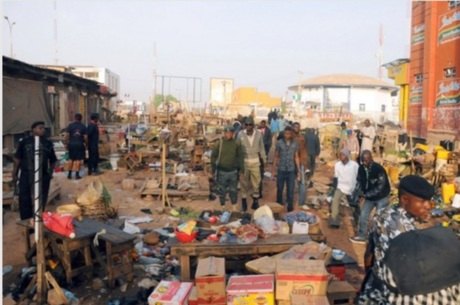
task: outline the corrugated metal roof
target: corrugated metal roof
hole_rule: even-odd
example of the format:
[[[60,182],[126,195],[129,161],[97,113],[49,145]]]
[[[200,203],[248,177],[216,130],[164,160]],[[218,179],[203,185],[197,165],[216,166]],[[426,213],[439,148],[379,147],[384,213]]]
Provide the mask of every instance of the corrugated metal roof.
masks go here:
[[[397,87],[379,79],[372,77],[363,75],[351,74],[332,74],[328,75],[324,75],[308,79],[301,82],[301,86],[305,88],[321,86],[345,86],[360,87],[383,88],[391,90],[397,89]],[[298,90],[298,84],[289,87],[290,90]]]

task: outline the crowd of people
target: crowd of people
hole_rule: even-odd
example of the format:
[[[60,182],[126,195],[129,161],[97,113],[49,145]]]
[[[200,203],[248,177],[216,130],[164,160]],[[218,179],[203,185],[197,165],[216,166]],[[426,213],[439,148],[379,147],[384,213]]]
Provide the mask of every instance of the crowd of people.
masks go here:
[[[390,204],[389,199],[391,188],[385,169],[373,159],[373,143],[375,131],[367,119],[363,128],[356,133],[356,128],[350,129],[345,123],[341,124],[336,143],[338,160],[335,164],[328,225],[333,230],[341,227],[340,205],[344,203],[351,208],[357,234],[349,239],[353,243],[367,245],[365,257],[366,274],[357,302],[362,305],[381,304],[436,304],[445,305],[460,304],[460,242],[452,230],[438,226],[421,229],[420,225],[429,221],[434,188],[428,181],[419,176],[412,175],[402,178],[398,187],[398,204]],[[299,122],[287,122],[276,112],[272,112],[267,121],[263,120],[256,126],[253,118],[249,116],[224,128],[224,135],[214,146],[211,156],[212,174],[214,178],[214,191],[219,197],[220,205],[225,206],[228,194],[233,211],[238,210],[238,182],[241,190],[241,209],[244,213],[249,207],[254,210],[259,207],[259,199],[263,197],[262,186],[263,177],[276,178],[276,201],[285,206],[288,212],[293,211],[296,189],[299,206],[307,209],[306,190],[311,184],[320,150],[320,143],[317,130],[310,128],[303,129]],[[40,160],[41,200],[41,211],[46,204],[50,182],[57,159],[52,142],[45,137],[45,123],[40,121],[32,124],[31,135],[21,139],[15,155],[14,180],[19,180],[19,206],[21,219],[31,219],[34,215],[32,189],[34,178],[35,137],[39,137]],[[69,180],[76,173],[76,179],[81,178],[79,173],[88,149],[88,174],[97,174],[99,131],[97,114],[91,115],[88,126],[83,125],[81,114],[75,114],[75,121],[68,125],[66,142],[70,159]],[[269,158],[272,163],[269,171]],[[375,215],[370,222],[371,213]]]
[[[345,123],[341,124],[340,133],[337,138],[336,145],[338,160],[334,166],[333,194],[330,204],[331,213],[328,224],[331,229],[341,228],[339,207],[343,203],[351,207],[356,234],[349,239],[352,243],[366,245],[365,263],[366,274],[356,302],[361,305],[382,304],[408,305],[413,304],[434,304],[447,305],[460,304],[460,242],[451,230],[438,226],[420,229],[429,220],[434,187],[421,176],[410,175],[401,179],[398,190],[398,204],[390,204],[390,183],[384,167],[373,160],[373,146],[376,135],[374,128],[367,119],[360,130],[348,128]],[[261,182],[269,156],[273,155],[271,176],[276,178],[276,202],[285,205],[287,212],[294,210],[294,196],[297,186],[299,207],[304,207],[306,202],[305,193],[315,169],[315,162],[321,150],[317,131],[308,128],[302,134],[300,123],[285,122],[282,117],[270,116],[268,125],[264,120],[256,129],[253,118],[249,117],[242,122],[225,127],[224,137],[212,151],[212,162],[220,203],[224,207],[226,193],[229,193],[233,209],[236,210],[238,195],[238,180],[241,184],[242,210],[247,211],[248,196],[253,198],[251,209],[258,209],[261,195]]]

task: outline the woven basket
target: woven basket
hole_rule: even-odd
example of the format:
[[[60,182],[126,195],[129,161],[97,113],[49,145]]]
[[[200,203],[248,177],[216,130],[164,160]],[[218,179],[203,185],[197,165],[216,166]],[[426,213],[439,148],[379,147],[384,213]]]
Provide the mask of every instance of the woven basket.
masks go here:
[[[56,212],[61,215],[70,215],[75,218],[79,220],[82,216],[82,209],[76,204],[65,204],[58,207],[57,206]]]

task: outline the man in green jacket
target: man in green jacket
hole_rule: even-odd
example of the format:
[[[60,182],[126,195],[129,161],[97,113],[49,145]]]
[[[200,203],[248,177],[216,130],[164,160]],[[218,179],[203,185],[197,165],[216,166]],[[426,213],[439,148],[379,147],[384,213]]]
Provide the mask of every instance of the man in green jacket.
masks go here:
[[[237,188],[238,180],[238,172],[243,169],[243,154],[241,144],[234,139],[234,129],[231,125],[224,128],[224,135],[215,146],[212,152],[211,159],[212,171],[216,181],[216,191],[219,196],[221,206],[225,206],[226,195],[228,192],[231,202],[233,211],[236,211],[237,196],[238,192]]]

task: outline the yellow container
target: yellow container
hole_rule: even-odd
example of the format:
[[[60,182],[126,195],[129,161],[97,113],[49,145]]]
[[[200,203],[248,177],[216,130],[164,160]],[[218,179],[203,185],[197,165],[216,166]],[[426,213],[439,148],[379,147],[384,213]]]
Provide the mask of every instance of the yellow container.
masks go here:
[[[452,198],[454,197],[455,193],[455,185],[452,183],[443,183],[441,187],[441,191],[443,202],[446,204],[451,204],[452,202]]]
[[[438,150],[437,153],[437,159],[446,160],[450,159],[449,158],[449,156],[450,152],[446,150]]]
[[[388,175],[392,183],[392,184],[396,184],[399,180],[399,167],[397,166],[390,166],[388,169]]]
[[[429,150],[429,146],[424,144],[419,143],[415,145],[415,148],[422,150],[425,152],[428,152]]]

